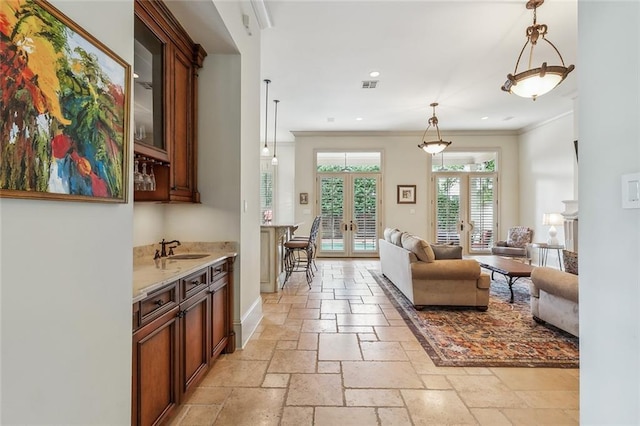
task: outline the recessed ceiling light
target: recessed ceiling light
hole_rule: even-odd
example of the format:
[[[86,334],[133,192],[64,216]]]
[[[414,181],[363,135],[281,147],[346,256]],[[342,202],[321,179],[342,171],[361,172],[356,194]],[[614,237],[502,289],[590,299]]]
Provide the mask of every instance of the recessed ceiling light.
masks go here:
[[[358,117],[357,116],[356,121],[361,121],[364,119],[362,117]]]
[[[481,120],[486,120],[490,117],[487,116],[483,116],[485,117],[481,117]]]
[[[378,77],[380,74],[381,73],[377,71],[373,71],[369,73],[370,77]]]

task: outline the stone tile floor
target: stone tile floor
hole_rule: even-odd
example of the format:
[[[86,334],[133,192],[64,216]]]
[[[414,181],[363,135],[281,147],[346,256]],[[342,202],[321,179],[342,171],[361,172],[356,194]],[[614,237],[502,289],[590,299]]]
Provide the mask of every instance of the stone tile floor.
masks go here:
[[[245,348],[221,357],[188,400],[179,407],[171,425],[328,425],[332,426],[403,425],[554,425],[579,424],[579,369],[436,367],[367,270],[379,270],[379,260],[317,260],[319,269],[309,291],[303,273],[294,274],[282,292],[262,295],[264,318]]]

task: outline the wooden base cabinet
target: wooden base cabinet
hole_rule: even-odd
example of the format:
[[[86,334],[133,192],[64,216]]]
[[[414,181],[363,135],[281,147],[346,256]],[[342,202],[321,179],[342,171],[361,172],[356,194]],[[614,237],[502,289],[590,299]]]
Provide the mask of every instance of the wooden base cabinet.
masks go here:
[[[208,333],[210,313],[210,305],[207,291],[202,291],[191,298],[182,311],[178,314],[182,316],[180,326],[181,372],[180,376],[181,392],[183,394],[190,390],[202,377],[207,370],[209,358],[207,349]]]
[[[132,409],[132,424],[139,425],[154,425],[161,419],[168,415],[179,400],[178,375],[178,363],[177,365],[179,343],[178,336],[179,308],[175,308],[133,333],[133,366]]]
[[[235,336],[232,326],[233,283],[232,276],[234,258],[227,258],[159,289],[145,299],[135,304],[133,308],[132,391],[132,425],[158,425],[171,416],[173,410],[200,381],[218,356],[223,352],[230,353],[235,351]]]

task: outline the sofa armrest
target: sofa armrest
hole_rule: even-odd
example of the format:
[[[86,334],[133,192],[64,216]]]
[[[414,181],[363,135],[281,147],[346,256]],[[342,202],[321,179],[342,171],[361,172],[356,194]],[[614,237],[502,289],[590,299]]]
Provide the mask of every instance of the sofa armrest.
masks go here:
[[[562,271],[546,267],[535,267],[531,274],[531,280],[533,284],[538,290],[578,303],[579,295],[579,291],[578,276]]]
[[[476,261],[471,259],[445,259],[441,260],[437,260],[431,263],[421,262],[416,262],[411,264],[412,275],[413,279],[447,279],[451,280],[462,279],[479,279],[481,272],[480,264]]]

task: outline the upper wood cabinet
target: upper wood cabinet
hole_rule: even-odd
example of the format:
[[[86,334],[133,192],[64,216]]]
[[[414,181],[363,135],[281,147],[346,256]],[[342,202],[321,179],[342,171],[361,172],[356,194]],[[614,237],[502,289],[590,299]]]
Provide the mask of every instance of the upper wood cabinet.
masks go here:
[[[202,66],[206,53],[200,45],[195,44],[163,3],[155,0],[135,0],[135,49],[134,71],[136,75],[134,89],[135,154],[140,172],[145,163],[149,175],[153,169],[157,188],[152,191],[134,190],[135,201],[167,201],[200,202],[197,187],[197,72]]]

